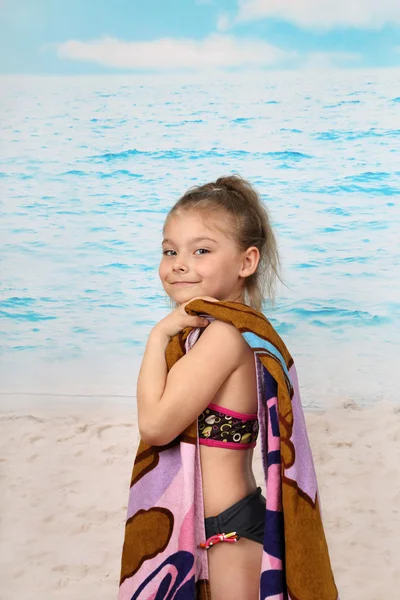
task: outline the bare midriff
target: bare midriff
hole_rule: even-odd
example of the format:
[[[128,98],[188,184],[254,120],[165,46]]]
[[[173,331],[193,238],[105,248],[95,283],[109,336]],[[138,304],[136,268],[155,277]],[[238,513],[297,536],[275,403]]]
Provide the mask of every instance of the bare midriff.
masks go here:
[[[216,515],[244,497],[256,489],[257,485],[252,468],[252,461],[254,449],[244,450],[234,450],[200,445],[200,456],[202,467],[202,474],[204,509],[205,518]]]

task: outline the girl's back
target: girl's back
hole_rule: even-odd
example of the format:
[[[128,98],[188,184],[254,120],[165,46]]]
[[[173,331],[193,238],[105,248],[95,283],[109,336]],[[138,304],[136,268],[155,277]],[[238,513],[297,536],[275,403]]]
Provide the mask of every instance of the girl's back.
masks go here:
[[[256,489],[256,481],[252,470],[253,448],[240,450],[210,446],[201,444],[200,448],[204,501],[205,517],[215,515]],[[236,332],[237,345],[242,349],[242,362],[227,378],[218,391],[214,398],[210,398],[210,403],[216,404],[236,412],[249,414],[257,413],[257,389],[255,364],[253,352],[241,335],[232,325],[219,323],[219,326],[232,327]]]
[[[200,444],[200,452],[203,488],[204,509],[205,519],[217,515],[258,489],[252,469],[253,448],[247,450],[228,449]],[[242,536],[237,544],[217,543],[208,553],[209,576],[212,600],[257,600],[259,592],[259,579],[263,547],[257,542]],[[237,344],[242,347],[242,362],[227,378],[211,402],[239,413],[257,413],[257,387],[254,354],[239,332],[235,329],[237,333]],[[234,327],[224,323],[223,326]]]

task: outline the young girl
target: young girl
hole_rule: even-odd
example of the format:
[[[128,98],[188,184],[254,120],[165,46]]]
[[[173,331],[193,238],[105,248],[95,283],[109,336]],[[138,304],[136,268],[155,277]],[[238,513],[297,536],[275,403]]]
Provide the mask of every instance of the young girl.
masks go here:
[[[253,453],[258,434],[257,407],[257,388],[254,353],[237,328],[226,322],[188,315],[183,308],[196,297],[214,301],[230,301],[245,304],[259,311],[266,296],[274,301],[272,292],[278,272],[279,258],[275,237],[267,210],[250,184],[238,175],[218,178],[215,182],[193,188],[186,192],[169,212],[163,228],[162,255],[158,273],[162,284],[175,309],[154,327],[149,336],[137,383],[138,424],[142,440],[153,446],[163,446],[171,442],[197,419],[204,501],[204,516],[208,550],[209,580],[212,600],[258,600],[266,501],[257,485],[252,469]],[[197,342],[168,372],[165,357],[166,348],[172,337],[187,327],[203,329]],[[221,533],[230,534],[238,543],[224,543],[217,538],[212,537]],[[232,430],[232,418],[237,428]]]

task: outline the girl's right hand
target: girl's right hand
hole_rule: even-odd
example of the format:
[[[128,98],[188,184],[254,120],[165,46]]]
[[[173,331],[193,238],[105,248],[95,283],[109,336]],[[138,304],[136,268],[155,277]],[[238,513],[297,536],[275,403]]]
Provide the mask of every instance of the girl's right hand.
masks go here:
[[[171,338],[182,330],[188,327],[205,327],[211,322],[207,319],[196,315],[188,315],[185,310],[185,306],[195,299],[199,299],[208,300],[214,302],[220,302],[217,299],[206,296],[200,296],[191,299],[183,303],[158,323],[153,329],[166,336]]]

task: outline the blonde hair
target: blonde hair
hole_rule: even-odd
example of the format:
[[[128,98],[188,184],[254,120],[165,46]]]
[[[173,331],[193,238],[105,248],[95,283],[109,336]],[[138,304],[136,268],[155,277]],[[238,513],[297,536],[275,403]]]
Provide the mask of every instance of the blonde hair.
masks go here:
[[[279,273],[281,264],[275,236],[269,212],[252,185],[238,174],[218,178],[215,182],[192,187],[176,202],[169,212],[165,220],[163,228],[163,234],[170,216],[187,211],[194,211],[215,216],[215,210],[224,211],[230,215],[232,225],[230,229],[228,225],[215,225],[221,230],[235,240],[240,250],[244,251],[253,246],[257,247],[260,253],[260,258],[256,271],[245,279],[244,288],[245,303],[262,313],[262,304],[268,297],[273,307],[275,303],[275,291],[277,278],[283,283]]]

